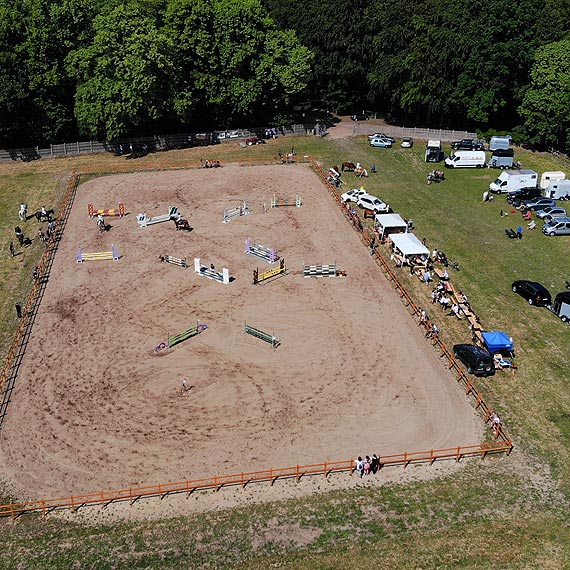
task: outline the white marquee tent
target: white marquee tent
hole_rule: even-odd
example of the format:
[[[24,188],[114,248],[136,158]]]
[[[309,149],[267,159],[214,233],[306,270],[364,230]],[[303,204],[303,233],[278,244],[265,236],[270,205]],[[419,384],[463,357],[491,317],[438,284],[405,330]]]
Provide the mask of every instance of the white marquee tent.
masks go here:
[[[429,256],[430,250],[425,246],[421,242],[413,233],[401,233],[389,235],[389,238],[393,243],[396,250],[405,260],[408,256],[425,255]]]
[[[408,231],[408,226],[406,222],[399,214],[392,213],[390,214],[377,214],[375,217],[375,225],[379,234],[380,239],[383,239],[390,234],[395,233],[404,233]]]

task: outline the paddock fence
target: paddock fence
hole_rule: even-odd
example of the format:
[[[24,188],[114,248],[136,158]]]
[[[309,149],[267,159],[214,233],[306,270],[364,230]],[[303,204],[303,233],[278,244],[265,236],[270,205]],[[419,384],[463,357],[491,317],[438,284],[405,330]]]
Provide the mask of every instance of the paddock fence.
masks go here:
[[[255,137],[263,138],[266,130],[263,126],[246,129],[239,129],[224,131],[214,131],[202,133],[187,133],[124,138],[116,141],[80,141],[68,143],[50,144],[49,148],[43,148],[37,147],[0,150],[0,162],[19,161],[28,162],[45,158],[52,158],[109,152],[125,154],[147,152],[148,153],[201,146],[206,146],[233,141],[238,142],[250,137]],[[321,136],[326,133],[326,127],[321,124],[294,124],[276,129],[278,137],[306,134]]]
[[[440,351],[440,356],[446,359],[448,368],[453,371],[457,381],[462,384],[467,395],[473,398],[475,408],[481,411],[487,424],[492,423],[491,417],[494,411],[485,401],[482,393],[478,391],[474,383],[466,373],[452,352],[438,335],[429,339],[434,347]],[[314,158],[310,157],[311,166],[325,185],[353,227],[358,233],[363,244],[368,247],[374,237],[364,225],[357,214],[352,214],[347,206],[343,203],[336,187],[328,181],[328,176],[320,165]],[[402,300],[414,317],[418,316],[421,311],[420,305],[416,304],[385,258],[376,249],[374,257],[389,281],[394,287]],[[503,442],[508,455],[511,451],[513,446],[512,441],[502,424],[494,432],[495,439]]]
[[[274,483],[279,480],[294,479],[298,482],[302,477],[347,472],[353,475],[356,465],[353,459],[308,465],[273,469],[170,483],[85,494],[73,495],[61,498],[9,503],[0,506],[0,517],[10,517],[14,519],[24,514],[37,513],[44,515],[56,510],[69,509],[76,511],[81,507],[97,505],[103,507],[116,502],[128,501],[132,504],[142,498],[157,497],[163,498],[171,494],[186,493],[187,497],[196,491],[207,490],[219,490],[225,487],[239,486],[243,488],[252,483]],[[49,266],[56,249],[55,237],[62,229],[69,213],[82,173],[97,172],[93,169],[80,173],[75,171],[71,174],[57,220],[58,227],[52,238],[53,242],[46,250],[39,265],[41,278],[34,284],[24,308],[22,316],[0,376],[3,400],[0,410],[0,428],[5,414],[11,390],[14,382],[25,347],[26,338],[33,324],[33,316],[41,299],[41,288],[45,287],[44,272]],[[479,456],[483,459],[490,454],[510,454],[513,448],[512,440],[502,425],[494,434],[494,440],[472,445],[441,449],[379,456],[379,467],[396,466],[406,467],[410,464],[432,464],[436,461],[453,459],[457,462],[463,458]],[[438,337],[430,340],[446,359],[449,369],[454,371],[456,380],[463,385],[466,395],[474,399],[475,408],[481,411],[486,423],[490,423],[493,411],[451,352]],[[372,237],[357,215],[352,215],[343,203],[337,190],[327,179],[327,175],[317,161],[311,156],[302,156],[296,162],[308,162],[334,198],[344,214],[358,233],[363,244],[368,246]],[[377,250],[374,257],[414,317],[421,311],[381,254]],[[118,165],[110,170],[115,172],[164,170],[168,168],[191,168],[200,166],[181,162],[170,161],[144,168],[135,168],[131,165]],[[277,159],[248,157],[233,162],[244,166],[255,164],[272,164]]]
[[[409,137],[420,140],[426,140],[434,139],[449,142],[464,139],[476,139],[477,135],[473,132],[437,129],[432,129],[411,127],[403,127],[387,125],[371,125],[364,122],[359,122],[354,124],[353,129],[353,135],[371,135],[378,132],[398,138]]]
[[[269,483],[273,485],[276,481],[294,479],[298,482],[304,477],[320,475],[326,477],[333,473],[348,473],[352,475],[355,470],[355,460],[347,460],[250,472],[192,480],[117,490],[70,496],[61,498],[23,502],[0,505],[0,517],[10,517],[14,519],[24,514],[39,513],[45,516],[53,511],[69,509],[76,511],[82,507],[98,505],[103,508],[113,503],[129,501],[130,505],[143,498],[159,497],[161,499],[172,494],[186,493],[187,498],[196,491],[219,490],[225,487],[247,486],[253,483]],[[438,460],[454,460],[458,463],[463,457],[477,456],[483,459],[490,454],[504,453],[508,451],[506,443],[498,441],[475,445],[417,452],[408,452],[397,454],[379,456],[379,469],[391,466],[401,466],[405,468],[411,464],[432,464]]]
[[[79,182],[78,174],[73,170],[68,181],[60,209],[56,218],[56,225],[40,261],[37,266],[39,276],[35,281],[23,307],[20,320],[0,373],[0,430],[6,415],[14,385],[19,369],[19,364],[24,356],[27,339],[31,332],[38,306],[49,275],[49,270],[57,248],[58,239],[61,233],[69,211],[75,191]]]

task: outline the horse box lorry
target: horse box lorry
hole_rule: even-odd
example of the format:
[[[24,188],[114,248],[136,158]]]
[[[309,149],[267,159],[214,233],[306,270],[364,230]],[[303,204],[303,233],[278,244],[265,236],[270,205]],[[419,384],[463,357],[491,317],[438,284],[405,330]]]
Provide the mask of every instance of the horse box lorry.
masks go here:
[[[426,145],[425,160],[426,163],[432,162],[436,163],[441,162],[444,158],[444,153],[442,148],[442,144],[440,140],[428,140]]]
[[[489,143],[489,151],[494,151],[500,149],[505,150],[509,148],[511,141],[511,136],[492,136]]]
[[[561,171],[547,171],[542,174],[540,181],[540,186],[543,190],[547,188],[554,182],[567,179],[565,173]]]
[[[514,149],[498,149],[493,151],[492,155],[488,161],[487,166],[491,168],[498,168],[505,169],[512,168],[514,164]]]
[[[483,168],[486,164],[486,156],[484,151],[457,151],[449,157],[445,159],[445,166],[448,168]]]
[[[551,198],[553,199],[570,200],[570,180],[560,180],[551,183],[545,190],[545,197]]]
[[[489,185],[489,190],[494,193],[505,193],[512,192],[521,188],[537,186],[538,180],[538,174],[531,170],[515,170],[502,172],[496,180]]]

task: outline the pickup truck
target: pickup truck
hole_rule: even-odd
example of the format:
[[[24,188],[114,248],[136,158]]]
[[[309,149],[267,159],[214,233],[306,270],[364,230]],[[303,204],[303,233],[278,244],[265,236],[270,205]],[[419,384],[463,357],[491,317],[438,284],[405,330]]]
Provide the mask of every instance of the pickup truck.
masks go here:
[[[451,146],[453,150],[473,150],[478,151],[484,148],[482,143],[474,139],[463,139],[460,141],[451,142]]]
[[[368,194],[364,188],[354,188],[341,195],[341,199],[344,203],[351,202],[357,202],[360,197]]]

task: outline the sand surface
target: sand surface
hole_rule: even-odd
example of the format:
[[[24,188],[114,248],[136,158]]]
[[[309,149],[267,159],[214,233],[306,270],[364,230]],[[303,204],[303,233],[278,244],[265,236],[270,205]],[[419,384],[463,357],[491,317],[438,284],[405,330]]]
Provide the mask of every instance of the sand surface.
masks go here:
[[[20,497],[45,498],[343,459],[371,452],[386,454],[477,444],[481,439],[482,425],[470,404],[317,177],[308,166],[297,164],[113,175],[81,183],[55,260],[0,438],[0,465]],[[277,250],[289,269],[288,274],[262,286],[252,285],[252,270],[275,267],[243,252],[246,238]],[[192,232],[176,231],[172,221],[140,229],[135,215],[145,210],[149,216],[164,214],[176,205],[192,225]],[[88,203],[112,209],[121,199],[129,215],[121,219],[107,218],[111,230],[102,234],[87,214]],[[234,280],[227,286],[194,273],[194,257],[217,269],[228,268]],[[166,338],[196,325],[198,321],[210,328],[170,350],[153,351]],[[302,265],[336,263],[348,276],[303,278]],[[114,243],[121,260],[75,263],[77,251],[108,251]],[[243,333],[244,321],[273,334],[282,342],[278,348]],[[236,206],[247,199],[252,213],[224,225],[222,211]],[[274,194],[287,199],[302,196],[303,206],[264,210]],[[159,261],[161,253],[187,259],[187,269]],[[182,391],[182,379],[190,390]]]

